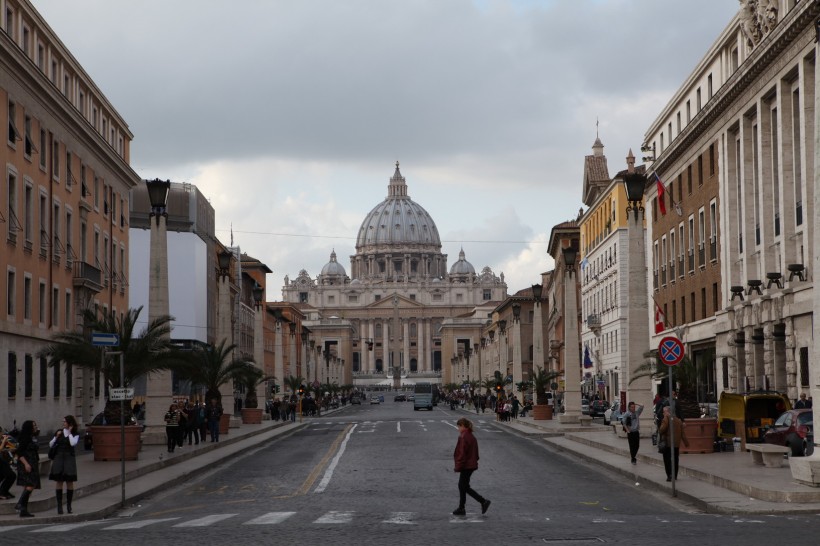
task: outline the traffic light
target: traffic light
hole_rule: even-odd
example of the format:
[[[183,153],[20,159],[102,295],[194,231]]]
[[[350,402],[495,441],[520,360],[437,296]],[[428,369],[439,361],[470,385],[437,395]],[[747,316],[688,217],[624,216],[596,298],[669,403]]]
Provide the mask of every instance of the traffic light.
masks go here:
[[[498,392],[496,393],[501,393],[502,389],[502,386],[499,384],[498,383],[495,387],[495,390]]]
[[[274,385],[275,393],[279,393],[280,391],[280,386],[277,384]]]

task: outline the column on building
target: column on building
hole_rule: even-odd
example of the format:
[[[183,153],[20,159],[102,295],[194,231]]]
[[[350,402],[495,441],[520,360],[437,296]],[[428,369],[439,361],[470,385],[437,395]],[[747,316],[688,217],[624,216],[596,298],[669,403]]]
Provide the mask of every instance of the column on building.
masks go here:
[[[421,372],[426,370],[425,363],[425,354],[426,348],[425,339],[425,330],[426,320],[422,318],[417,321],[417,370]]]
[[[283,324],[280,320],[277,319],[274,326],[274,374],[277,380],[277,384],[284,386],[285,375],[284,374],[283,353],[284,349],[282,332]]]
[[[521,344],[521,322],[519,318],[518,320],[513,320],[512,334],[513,340],[513,368],[512,372],[513,378],[513,393],[516,393],[516,385],[523,380]]]
[[[382,321],[382,333],[383,337],[382,342],[382,349],[383,371],[387,373],[390,362],[390,351],[391,349],[389,341],[390,321]]]
[[[403,340],[402,347],[402,357],[401,362],[405,372],[409,371],[410,363],[410,346],[409,323],[409,319],[401,319]]]
[[[298,377],[299,371],[298,369],[296,356],[297,352],[297,339],[295,333],[291,332],[288,336],[289,342],[289,366],[287,371],[286,369],[286,376],[293,376]]]

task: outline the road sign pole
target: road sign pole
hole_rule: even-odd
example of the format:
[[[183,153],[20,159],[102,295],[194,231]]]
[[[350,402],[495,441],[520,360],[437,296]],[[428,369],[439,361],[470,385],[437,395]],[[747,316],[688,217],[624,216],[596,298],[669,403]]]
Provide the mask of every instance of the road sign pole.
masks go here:
[[[669,429],[670,442],[667,442],[668,448],[672,450],[670,452],[671,466],[671,476],[672,496],[676,498],[676,469],[675,462],[674,427],[675,405],[675,400],[673,394],[673,374],[674,366],[670,366],[668,380],[669,378],[669,398],[670,402]]]

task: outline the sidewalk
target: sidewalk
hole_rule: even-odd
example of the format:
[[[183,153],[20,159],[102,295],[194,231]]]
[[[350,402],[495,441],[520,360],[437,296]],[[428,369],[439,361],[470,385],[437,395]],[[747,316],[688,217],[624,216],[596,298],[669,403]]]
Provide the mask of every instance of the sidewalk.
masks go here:
[[[737,514],[784,514],[820,512],[820,489],[793,481],[787,461],[782,468],[770,468],[754,464],[750,453],[744,451],[701,454],[681,454],[678,478],[675,484],[677,497],[708,513]],[[619,437],[611,426],[594,423],[588,426],[560,424],[557,419],[536,421],[530,416],[499,424],[529,435],[538,435],[554,449],[613,471],[634,481],[641,487],[672,493],[671,483],[667,482],[661,455],[648,438],[642,438],[637,465],[630,464],[629,450],[626,438]]]
[[[229,433],[221,435],[219,443],[201,442],[197,445],[178,447],[173,454],[168,454],[166,445],[145,445],[141,448],[138,461],[125,461],[126,480],[125,507],[130,506],[140,500],[205,472],[229,459],[231,455],[243,453],[275,437],[287,435],[307,425],[313,417],[296,422],[266,421],[258,425],[246,425],[229,429]],[[0,502],[0,526],[17,524],[68,523],[102,518],[122,509],[121,461],[93,461],[93,452],[84,450],[78,445],[77,455],[78,477],[73,504],[73,514],[57,515],[54,482],[49,481],[47,474],[41,477],[42,488],[33,492],[29,505],[29,511],[35,514],[35,518],[20,518],[14,508],[17,498]],[[12,492],[19,498],[20,488],[14,485]],[[340,409],[323,412],[323,416],[336,412]],[[45,454],[41,454],[41,461],[45,458]]]

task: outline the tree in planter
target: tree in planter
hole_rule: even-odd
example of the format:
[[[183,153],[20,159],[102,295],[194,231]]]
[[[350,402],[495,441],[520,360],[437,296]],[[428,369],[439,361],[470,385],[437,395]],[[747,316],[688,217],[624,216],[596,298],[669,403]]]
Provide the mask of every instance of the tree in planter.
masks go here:
[[[255,409],[259,407],[259,401],[256,393],[259,385],[264,382],[277,379],[273,376],[265,375],[263,371],[253,364],[247,362],[244,371],[237,372],[238,381],[242,383],[246,391],[244,402],[244,408]]]
[[[539,366],[533,376],[533,382],[535,394],[535,401],[536,405],[544,405],[548,404],[547,390],[550,390],[550,386],[554,379],[559,378],[560,373],[556,371],[548,371]]]
[[[676,403],[680,408],[683,419],[692,418],[700,418],[701,412],[697,396],[698,376],[703,373],[704,365],[698,366],[685,354],[680,363],[673,367],[673,379],[678,395]],[[634,370],[630,383],[642,377],[650,377],[654,380],[660,380],[662,392],[666,391],[668,387],[668,379],[670,367],[661,361],[655,350],[644,355],[647,360]]]
[[[52,342],[38,353],[38,357],[48,358],[50,367],[65,362],[102,376],[105,387],[109,389],[121,386],[130,386],[139,377],[166,370],[182,370],[186,363],[186,354],[170,345],[171,317],[167,315],[156,318],[136,335],[137,322],[143,307],[139,307],[125,312],[121,317],[112,311],[106,311],[98,316],[90,308],[83,312],[83,332],[63,332],[55,335]],[[124,377],[121,383],[119,357],[102,358],[104,349],[91,344],[90,332],[118,333],[120,343],[117,350],[123,353]],[[120,425],[120,402],[107,400],[104,410],[104,422],[109,425]],[[130,404],[124,404],[125,423],[132,423],[133,416]]]
[[[248,365],[253,366],[253,359],[243,357],[231,358],[232,353],[236,347],[235,343],[226,346],[227,340],[223,340],[218,346],[204,345],[197,345],[189,352],[187,364],[181,374],[195,384],[204,386],[206,390],[205,398],[207,404],[211,399],[216,399],[221,407],[222,397],[220,387],[233,380],[242,381],[242,373],[246,373]]]

